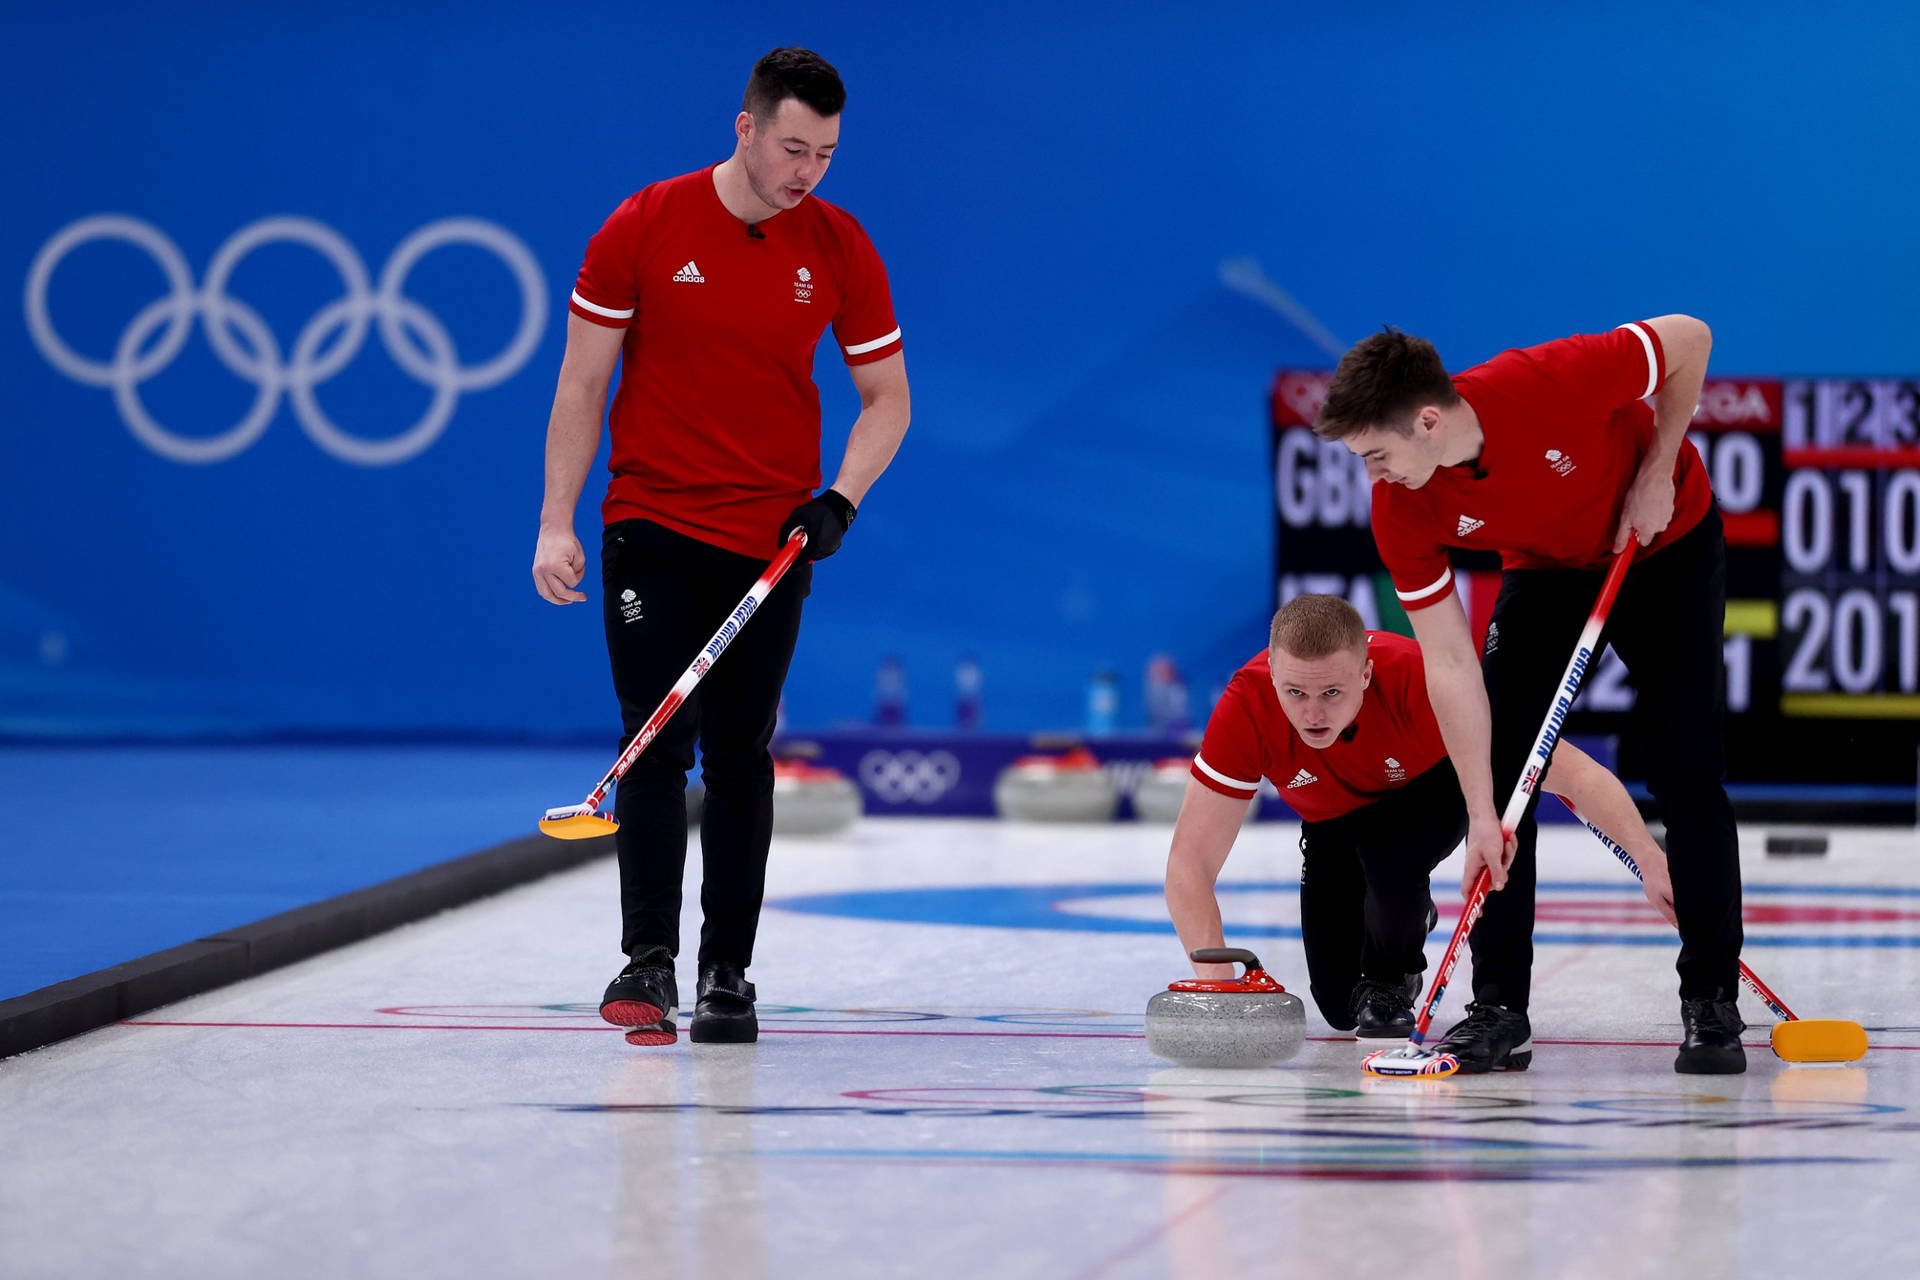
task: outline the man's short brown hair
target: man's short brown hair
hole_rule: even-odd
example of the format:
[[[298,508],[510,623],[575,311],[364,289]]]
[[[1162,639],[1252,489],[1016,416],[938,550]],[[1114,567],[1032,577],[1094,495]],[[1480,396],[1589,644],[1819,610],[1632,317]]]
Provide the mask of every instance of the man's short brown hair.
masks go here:
[[[1321,439],[1340,440],[1355,432],[1371,428],[1383,428],[1410,435],[1414,413],[1425,405],[1450,407],[1460,399],[1433,343],[1388,327],[1356,344],[1340,359],[1313,430]]]
[[[743,96],[742,109],[761,123],[772,121],[784,99],[796,98],[823,118],[837,117],[844,107],[846,92],[837,70],[821,56],[806,48],[787,47],[772,50],[755,64]]]
[[[1357,651],[1364,656],[1366,645],[1366,627],[1358,611],[1344,598],[1326,594],[1303,594],[1289,601],[1274,615],[1270,630],[1269,651],[1281,649],[1297,659],[1312,660],[1327,657],[1342,651]]]

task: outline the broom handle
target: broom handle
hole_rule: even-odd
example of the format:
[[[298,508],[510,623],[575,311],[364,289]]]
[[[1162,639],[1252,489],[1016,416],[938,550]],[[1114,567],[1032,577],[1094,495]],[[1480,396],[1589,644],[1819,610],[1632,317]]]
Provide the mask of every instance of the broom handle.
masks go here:
[[[1742,959],[1739,963],[1739,977],[1778,1019],[1795,1022],[1798,1018],[1784,1004],[1751,970]],[[1639,879],[1643,879],[1640,868],[1628,851],[1581,812],[1570,799],[1562,796],[1562,803]]]
[[[1562,676],[1554,702],[1545,716],[1523,771],[1501,817],[1503,839],[1517,828],[1533,795],[1546,771],[1563,724],[1589,666],[1596,659],[1602,630],[1637,548],[1631,545],[1615,557]],[[1482,912],[1490,885],[1490,871],[1483,867],[1474,883],[1435,980],[1418,1017],[1409,1043],[1421,1045],[1430,1027],[1433,1013],[1458,960],[1461,945]]]
[[[797,529],[749,590],[742,600],[675,683],[671,690],[583,803],[586,810],[597,810],[609,791],[647,747],[765,600],[802,552],[806,541],[805,533]]]

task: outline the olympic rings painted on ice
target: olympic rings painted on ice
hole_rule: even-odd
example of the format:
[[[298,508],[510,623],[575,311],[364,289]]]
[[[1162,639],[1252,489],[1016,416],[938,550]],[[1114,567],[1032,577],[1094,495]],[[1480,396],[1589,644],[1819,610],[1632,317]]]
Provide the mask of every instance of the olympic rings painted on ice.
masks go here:
[[[29,333],[44,357],[62,374],[85,385],[111,388],[122,420],[136,438],[160,456],[188,465],[221,462],[249,448],[269,427],[284,392],[302,429],[326,452],[343,462],[367,467],[391,465],[416,457],[443,433],[462,393],[495,386],[525,365],[544,334],[547,281],[527,245],[504,227],[476,218],[444,218],[417,229],[396,247],[374,285],[358,252],[339,232],[311,218],[278,215],[253,222],[230,237],[211,258],[203,286],[196,289],[185,256],[164,232],[137,217],[103,214],[80,219],[53,236],[36,254],[26,278],[24,304]],[[48,293],[53,275],[68,253],[101,240],[123,242],[145,251],[159,267],[171,291],[142,308],[122,331],[110,360],[96,360],[77,353],[58,332],[48,309]],[[463,366],[444,323],[404,292],[407,277],[426,254],[454,243],[476,246],[496,255],[516,278],[522,309],[518,330],[503,350],[483,363]],[[182,436],[156,420],[141,399],[139,387],[174,362],[199,318],[213,352],[226,368],[257,388],[252,405],[240,422],[213,436]],[[324,257],[341,279],[343,296],[314,313],[284,358],[273,332],[256,309],[226,292],[233,271],[250,253],[273,242],[304,245]],[[372,323],[395,364],[434,393],[422,417],[396,437],[370,439],[354,435],[328,418],[314,392],[358,356]]]

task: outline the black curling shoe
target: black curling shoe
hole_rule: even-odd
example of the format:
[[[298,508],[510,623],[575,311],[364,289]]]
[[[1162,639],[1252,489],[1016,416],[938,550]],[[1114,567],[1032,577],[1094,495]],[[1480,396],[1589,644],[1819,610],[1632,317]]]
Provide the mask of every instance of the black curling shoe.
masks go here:
[[[639,949],[607,988],[600,1007],[601,1016],[605,1021],[628,1029],[628,1043],[644,1046],[670,1045],[676,1040],[677,987],[672,956],[665,946],[655,946]]]
[[[742,966],[726,962],[716,962],[701,965],[696,1008],[690,1026],[690,1039],[696,1043],[752,1043],[757,1041],[758,1028],[755,1007],[756,991],[754,985],[746,980]]]
[[[1351,999],[1351,1007],[1356,1021],[1355,1036],[1362,1039],[1401,1039],[1410,1037],[1416,1021],[1412,1008],[1412,1000],[1402,985],[1377,981],[1363,977],[1356,986]]]
[[[1675,1061],[1675,1072],[1687,1074],[1738,1074],[1746,1071],[1745,1053],[1738,1036],[1746,1028],[1733,999],[1683,999],[1681,1005],[1682,1022],[1685,1035]]]
[[[1454,1026],[1434,1048],[1439,1052],[1452,1054],[1459,1061],[1459,1072],[1463,1074],[1527,1070],[1531,1060],[1531,1028],[1526,1013],[1496,1005],[1471,1001],[1467,1006],[1468,1016]]]

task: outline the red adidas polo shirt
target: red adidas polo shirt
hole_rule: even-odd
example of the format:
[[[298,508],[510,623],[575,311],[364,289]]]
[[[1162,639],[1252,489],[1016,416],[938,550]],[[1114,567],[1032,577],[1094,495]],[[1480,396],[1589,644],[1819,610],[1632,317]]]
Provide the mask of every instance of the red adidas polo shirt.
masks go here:
[[[1269,654],[1263,651],[1238,670],[1212,712],[1190,774],[1208,789],[1242,800],[1252,800],[1263,777],[1272,780],[1285,802],[1307,821],[1323,821],[1350,813],[1401,787],[1447,758],[1447,752],[1427,695],[1422,658],[1416,641],[1393,633],[1369,632],[1367,653],[1375,668],[1354,722],[1326,749],[1313,749],[1302,740],[1284,715],[1272,680]]]
[[[1651,326],[1636,322],[1601,335],[1584,335],[1505,352],[1452,378],[1455,388],[1477,414],[1485,437],[1477,465],[1438,468],[1421,489],[1381,482],[1372,486],[1372,524],[1377,547],[1406,609],[1422,609],[1445,599],[1454,589],[1445,547],[1499,550],[1505,568],[1595,569],[1608,564],[1625,496],[1655,437],[1654,413],[1645,400],[1661,386],[1666,373],[1661,342]],[[1711,493],[1706,470],[1692,444],[1683,440],[1674,468],[1675,506],[1672,521],[1636,558],[1643,558],[1691,531],[1709,508]]]
[[[602,509],[605,522],[643,517],[710,544],[765,560],[774,554],[780,522],[820,485],[820,407],[812,376],[816,345],[830,324],[848,365],[876,362],[902,350],[885,269],[863,229],[852,216],[813,195],[750,229],[720,203],[710,168],[650,185],[620,204],[590,242],[570,302],[570,312],[593,324],[625,329],[621,380],[611,408],[611,480]]]

